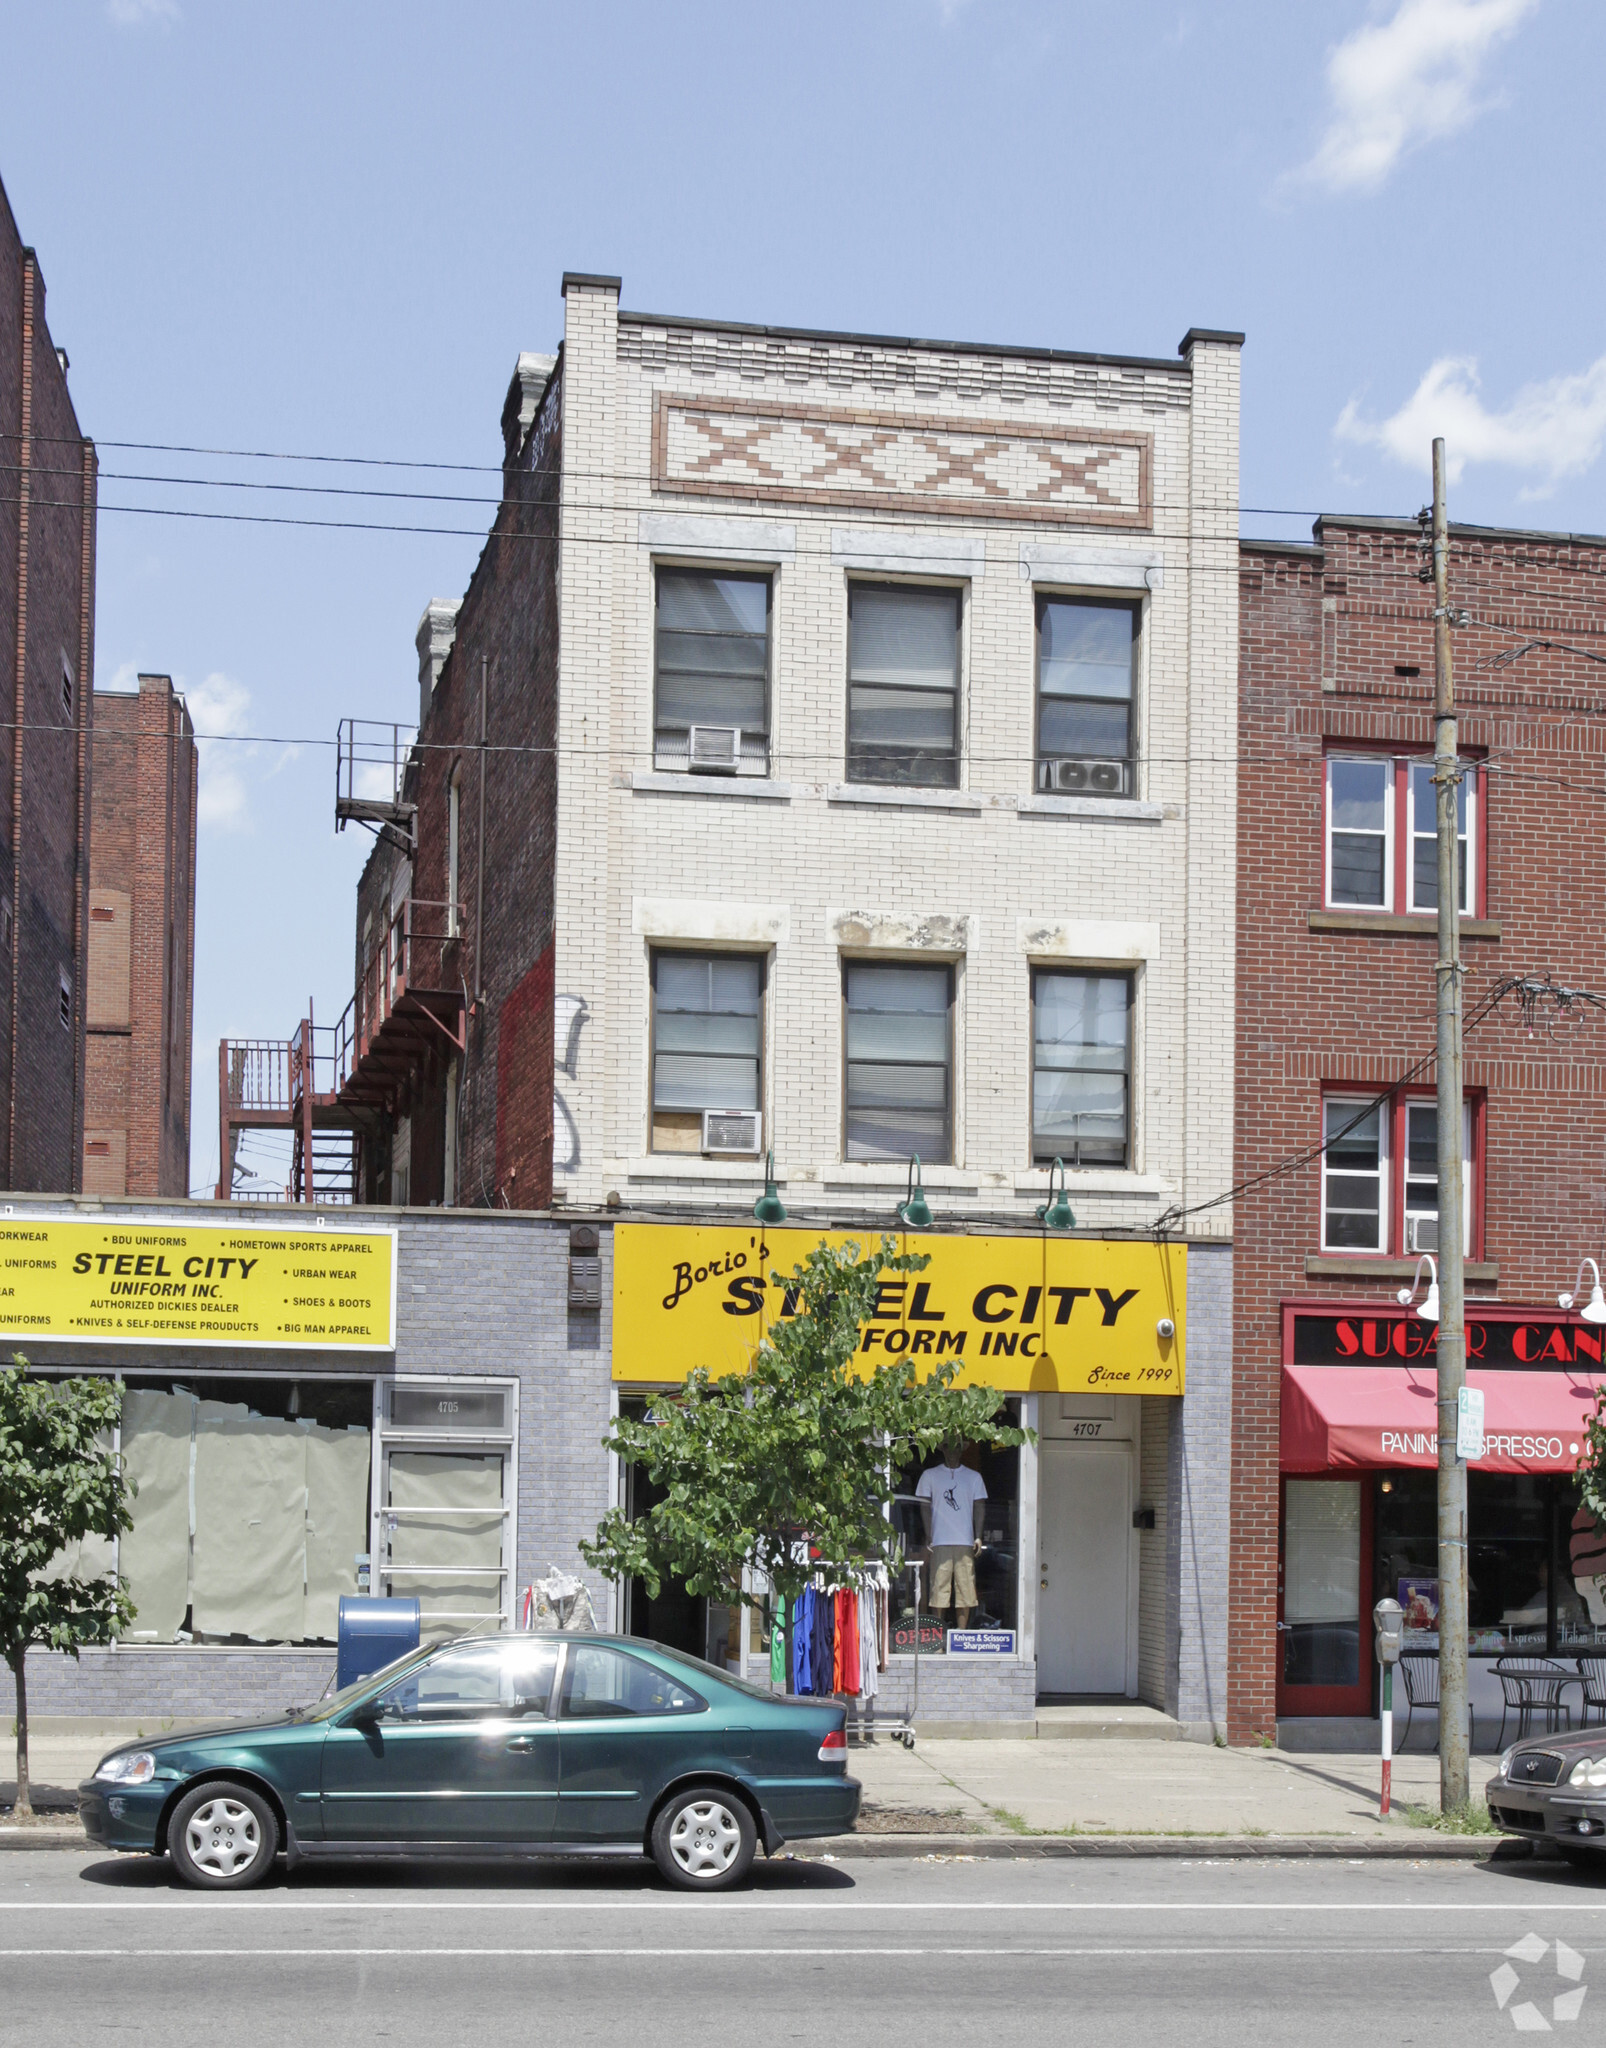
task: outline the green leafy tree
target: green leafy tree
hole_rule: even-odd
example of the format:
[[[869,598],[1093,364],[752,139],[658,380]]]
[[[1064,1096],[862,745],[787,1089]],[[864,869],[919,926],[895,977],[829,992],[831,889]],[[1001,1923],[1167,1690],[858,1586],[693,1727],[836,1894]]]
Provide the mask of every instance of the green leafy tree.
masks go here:
[[[893,1358],[868,1368],[857,1356],[861,1325],[873,1310],[882,1274],[922,1271],[929,1258],[899,1252],[887,1236],[868,1258],[857,1244],[816,1247],[787,1279],[772,1273],[771,1282],[791,1292],[797,1312],[776,1322],[745,1371],[716,1378],[698,1368],[676,1395],[655,1399],[644,1419],[617,1417],[606,1446],[645,1473],[663,1497],[637,1521],[612,1508],[580,1550],[586,1561],[612,1579],[641,1578],[655,1598],[665,1577],[680,1577],[693,1594],[756,1603],[741,1587],[743,1567],[755,1567],[791,1606],[816,1570],[839,1576],[888,1555],[894,1535],[886,1512],[900,1473],[950,1440],[1018,1446],[1030,1433],[998,1419],[1004,1399],[994,1388],[955,1388],[959,1360]]]
[[[17,1815],[31,1816],[25,1659],[31,1647],[77,1655],[81,1645],[107,1643],[134,1618],[133,1602],[115,1573],[86,1571],[78,1552],[89,1539],[111,1540],[131,1526],[127,1486],[109,1442],[120,1412],[122,1387],[113,1381],[85,1378],[50,1384],[28,1377],[28,1360],[16,1353],[12,1366],[0,1369],[0,1650],[14,1677],[16,1701]]]

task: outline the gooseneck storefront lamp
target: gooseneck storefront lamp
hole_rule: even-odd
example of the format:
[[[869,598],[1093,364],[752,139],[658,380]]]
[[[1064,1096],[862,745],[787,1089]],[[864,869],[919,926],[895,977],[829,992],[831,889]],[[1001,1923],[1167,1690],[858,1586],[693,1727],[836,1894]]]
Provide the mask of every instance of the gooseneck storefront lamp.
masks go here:
[[[1411,1286],[1397,1290],[1397,1299],[1402,1306],[1411,1306],[1425,1267],[1428,1271],[1430,1283],[1425,1296],[1416,1311],[1419,1318],[1434,1323],[1438,1322],[1440,1308],[1436,1261],[1430,1254],[1420,1256]]]
[[[1585,1257],[1580,1261],[1573,1291],[1559,1294],[1558,1305],[1566,1311],[1573,1308],[1581,1291],[1584,1272],[1587,1267],[1592,1274],[1593,1279],[1588,1301],[1577,1310],[1582,1319],[1592,1324],[1606,1323],[1606,1295],[1603,1291],[1599,1266],[1593,1258]]]
[[[909,1229],[923,1230],[932,1225],[932,1213],[924,1196],[919,1155],[913,1155],[910,1161],[905,1200],[897,1206],[896,1217]]]
[[[1076,1220],[1069,1205],[1065,1183],[1065,1171],[1062,1158],[1055,1156],[1051,1170],[1047,1202],[1036,1210],[1036,1218],[1049,1230],[1068,1230],[1074,1228]],[[1058,1176],[1058,1191],[1056,1196],[1055,1183]]]
[[[752,1211],[754,1218],[762,1224],[774,1226],[782,1224],[787,1220],[787,1212],[780,1199],[773,1168],[773,1149],[765,1155],[765,1191],[755,1203]]]

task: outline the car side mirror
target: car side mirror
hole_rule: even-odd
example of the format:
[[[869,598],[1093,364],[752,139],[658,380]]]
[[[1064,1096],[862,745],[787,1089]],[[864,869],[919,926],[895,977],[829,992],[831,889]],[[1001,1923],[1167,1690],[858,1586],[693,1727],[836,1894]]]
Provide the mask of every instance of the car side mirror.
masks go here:
[[[376,1726],[388,1717],[390,1710],[388,1704],[383,1698],[375,1697],[362,1702],[352,1709],[348,1717],[348,1725],[359,1727],[369,1727]]]

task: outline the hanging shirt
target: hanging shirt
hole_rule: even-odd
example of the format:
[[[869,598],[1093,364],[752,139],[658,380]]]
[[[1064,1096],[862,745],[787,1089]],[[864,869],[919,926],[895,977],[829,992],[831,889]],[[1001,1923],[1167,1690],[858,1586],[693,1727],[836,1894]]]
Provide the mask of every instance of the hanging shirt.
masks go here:
[[[834,1682],[834,1608],[830,1596],[815,1591],[813,1600],[812,1693],[825,1696],[832,1691]]]
[[[845,1588],[837,1596],[838,1690],[850,1696],[857,1696],[861,1689],[861,1660],[859,1634],[859,1593]]]
[[[813,1645],[813,1588],[806,1588],[795,1604],[792,1627],[793,1649],[793,1692],[803,1695],[812,1693]]]
[[[971,1545],[975,1539],[973,1508],[974,1502],[988,1498],[986,1486],[978,1473],[962,1465],[951,1470],[944,1462],[923,1473],[916,1485],[916,1496],[931,1503],[932,1515],[931,1543],[934,1547]]]
[[[776,1596],[772,1615],[770,1650],[770,1675],[772,1684],[785,1687],[787,1679],[786,1658],[786,1616],[787,1604],[784,1596]]]
[[[879,1694],[877,1623],[877,1591],[867,1586],[858,1594],[858,1613],[857,1617],[860,1651],[859,1691],[863,1698],[873,1698]]]

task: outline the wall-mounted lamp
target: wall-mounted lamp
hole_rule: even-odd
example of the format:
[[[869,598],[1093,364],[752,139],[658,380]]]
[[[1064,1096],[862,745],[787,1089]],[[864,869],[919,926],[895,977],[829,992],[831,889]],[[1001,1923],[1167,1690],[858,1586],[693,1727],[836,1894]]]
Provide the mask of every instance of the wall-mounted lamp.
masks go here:
[[[766,1180],[764,1192],[754,1205],[753,1212],[754,1219],[765,1225],[778,1225],[787,1221],[787,1213],[780,1199],[773,1166],[773,1149],[765,1154],[765,1170]]]
[[[1068,1230],[1075,1227],[1075,1218],[1069,1206],[1065,1184],[1065,1171],[1062,1159],[1056,1155],[1051,1170],[1047,1202],[1036,1210],[1036,1217],[1048,1230]],[[1056,1196],[1055,1185],[1056,1174],[1058,1178],[1058,1191]]]
[[[1573,1309],[1581,1290],[1584,1271],[1587,1267],[1594,1276],[1588,1300],[1578,1311],[1582,1319],[1593,1324],[1606,1323],[1606,1295],[1603,1291],[1599,1266],[1593,1258],[1585,1257],[1580,1262],[1573,1292],[1558,1294],[1558,1305],[1564,1309]]]
[[[931,1211],[924,1195],[919,1155],[913,1155],[910,1161],[905,1200],[898,1205],[895,1213],[899,1221],[909,1228],[923,1230],[930,1227],[933,1220]]]
[[[1424,1269],[1428,1270],[1430,1283],[1425,1296],[1416,1312],[1420,1319],[1435,1323],[1439,1320],[1439,1290],[1435,1258],[1425,1254],[1420,1257],[1411,1287],[1398,1289],[1396,1298],[1402,1306],[1411,1306]]]

